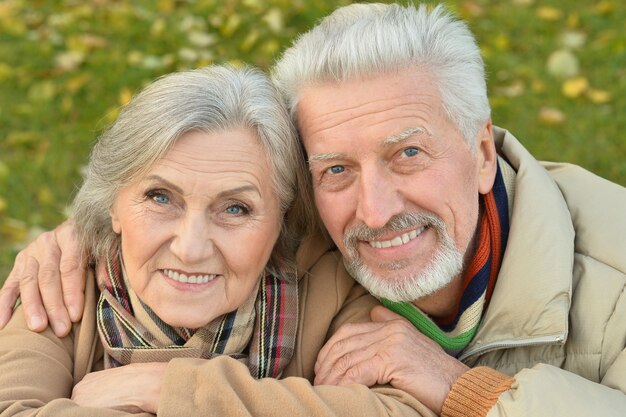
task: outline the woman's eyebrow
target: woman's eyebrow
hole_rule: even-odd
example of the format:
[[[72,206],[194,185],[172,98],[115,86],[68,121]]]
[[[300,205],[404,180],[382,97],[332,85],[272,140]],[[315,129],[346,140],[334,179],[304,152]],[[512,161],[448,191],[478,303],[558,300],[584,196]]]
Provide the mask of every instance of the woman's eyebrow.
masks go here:
[[[180,194],[183,194],[183,190],[178,186],[171,182],[158,175],[154,174],[147,176],[142,182],[148,181],[152,181],[162,183],[169,188],[173,189],[175,191]]]
[[[251,185],[246,185],[227,190],[222,191],[216,196],[219,198],[226,198],[231,196],[248,192],[254,192],[260,196],[261,196],[261,194],[257,187],[255,185],[249,184]]]

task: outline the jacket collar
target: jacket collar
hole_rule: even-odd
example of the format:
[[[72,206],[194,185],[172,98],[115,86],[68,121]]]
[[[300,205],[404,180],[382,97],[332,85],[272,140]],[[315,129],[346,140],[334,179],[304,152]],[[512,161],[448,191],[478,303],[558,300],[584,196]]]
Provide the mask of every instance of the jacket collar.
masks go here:
[[[462,354],[461,359],[484,352],[504,347],[564,341],[567,337],[574,251],[574,230],[567,205],[556,183],[534,157],[507,131],[494,126],[494,137],[499,155],[507,160],[516,172],[514,197],[509,237],[501,268],[490,304],[472,341]]]

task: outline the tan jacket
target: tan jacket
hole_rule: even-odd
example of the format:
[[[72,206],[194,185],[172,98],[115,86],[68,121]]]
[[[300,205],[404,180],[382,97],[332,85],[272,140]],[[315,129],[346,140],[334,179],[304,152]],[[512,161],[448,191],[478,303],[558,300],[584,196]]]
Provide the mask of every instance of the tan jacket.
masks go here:
[[[433,414],[408,395],[401,391],[386,387],[371,389],[357,385],[348,387],[312,386],[313,368],[317,354],[332,329],[344,322],[368,320],[369,311],[376,301],[354,282],[341,267],[339,255],[326,251],[329,245],[320,240],[312,239],[301,248],[299,263],[302,267],[300,285],[300,320],[295,353],[281,380],[272,379],[254,380],[250,375],[247,367],[238,361],[226,357],[209,360],[197,359],[174,359],[168,365],[159,403],[158,415],[163,416],[298,416],[416,416],[419,409],[427,416]],[[89,276],[84,317],[80,325],[75,325],[70,336],[59,340],[49,329],[40,334],[28,331],[21,310],[16,313],[7,327],[0,334],[0,416],[120,416],[128,414],[111,409],[79,407],[70,398],[73,386],[89,372],[102,369],[102,348],[95,325],[95,303],[97,296],[93,278]],[[303,376],[306,378],[288,378],[291,376]]]
[[[447,401],[456,400],[460,394],[467,406],[459,415],[516,416],[626,416],[626,189],[596,176],[574,165],[549,163],[540,165],[509,132],[496,128],[495,135],[498,151],[517,172],[509,240],[492,299],[474,339],[460,358],[471,367],[485,365],[515,377],[510,388],[488,401],[489,391],[473,385],[479,378],[479,370],[469,371],[466,380],[455,385]]]

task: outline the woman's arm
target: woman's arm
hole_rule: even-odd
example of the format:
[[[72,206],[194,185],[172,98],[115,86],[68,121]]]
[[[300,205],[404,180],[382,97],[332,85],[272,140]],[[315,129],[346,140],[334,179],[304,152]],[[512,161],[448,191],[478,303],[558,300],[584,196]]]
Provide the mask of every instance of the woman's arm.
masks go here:
[[[0,416],[84,416],[107,417],[130,416],[127,412],[105,408],[83,407],[70,399],[75,382],[88,370],[78,368],[88,367],[92,356],[93,336],[79,342],[82,346],[75,346],[75,340],[79,339],[80,325],[74,326],[74,331],[68,337],[58,338],[49,328],[39,334],[29,330],[22,312],[18,311],[0,334]],[[148,417],[150,413],[133,414]]]
[[[43,233],[17,255],[15,263],[0,292],[0,330],[6,325],[12,316],[16,300],[21,297],[23,309],[29,328],[34,331],[42,331],[50,324],[58,337],[67,336],[71,329],[71,323],[80,320],[83,309],[86,265],[86,257],[80,250],[71,220],[59,225],[55,230]]]

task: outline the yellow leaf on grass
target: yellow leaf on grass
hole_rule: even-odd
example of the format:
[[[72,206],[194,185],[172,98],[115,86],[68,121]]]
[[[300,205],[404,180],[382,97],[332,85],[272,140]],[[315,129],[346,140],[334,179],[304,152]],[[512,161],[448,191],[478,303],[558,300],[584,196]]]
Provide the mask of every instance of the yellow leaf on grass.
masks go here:
[[[53,203],[54,201],[54,195],[50,189],[49,187],[43,186],[45,187],[41,187],[38,191],[38,199],[40,204],[48,205]]]
[[[127,104],[131,99],[132,97],[132,93],[130,89],[126,87],[122,88],[119,94],[118,99],[119,104],[123,106]]]
[[[576,76],[579,72],[579,65],[578,58],[568,49],[562,49],[553,52],[548,58],[547,65],[547,71],[553,76],[561,78],[566,78]]]
[[[3,180],[8,177],[9,173],[9,168],[6,164],[1,161],[0,162],[0,180]]]
[[[90,77],[87,73],[82,73],[68,80],[65,84],[67,91],[73,94],[79,90],[86,84]]]
[[[593,103],[598,104],[604,104],[609,102],[612,98],[611,93],[605,90],[601,90],[591,89],[587,91],[587,96]]]
[[[0,225],[0,235],[7,237],[9,241],[14,242],[22,242],[27,238],[28,232],[26,224],[24,222],[14,219],[10,218],[6,218]]]
[[[580,96],[589,88],[589,84],[588,80],[584,77],[577,77],[565,81],[562,86],[562,91],[563,95],[569,98],[576,98]]]
[[[220,33],[225,37],[231,37],[239,27],[242,21],[241,15],[237,14],[232,14],[228,16],[228,17],[225,23],[220,26]]]
[[[494,41],[494,45],[500,50],[506,51],[506,50],[510,49],[510,38],[505,35],[500,34],[495,37]]]
[[[174,10],[175,6],[174,1],[172,0],[159,0],[157,4],[157,9],[158,7],[159,12],[166,13],[170,13]]]
[[[607,1],[601,1],[595,5],[595,9],[598,14],[605,15],[610,14],[615,10],[615,6],[613,2]]]
[[[539,18],[543,20],[554,21],[559,20],[563,17],[563,12],[559,9],[553,7],[543,6],[538,8],[536,13]]]
[[[540,109],[539,116],[540,121],[546,124],[551,125],[557,125],[563,123],[565,120],[565,114],[561,111],[555,108],[548,107],[544,107]]]
[[[1,213],[5,212],[7,207],[8,207],[8,204],[4,198],[0,197],[0,213]]]
[[[535,92],[541,92],[545,91],[546,85],[545,87],[545,83],[541,80],[533,80],[531,86],[532,91]]]
[[[281,32],[284,27],[284,18],[281,9],[274,7],[267,12],[263,18],[272,32],[277,33]]]

